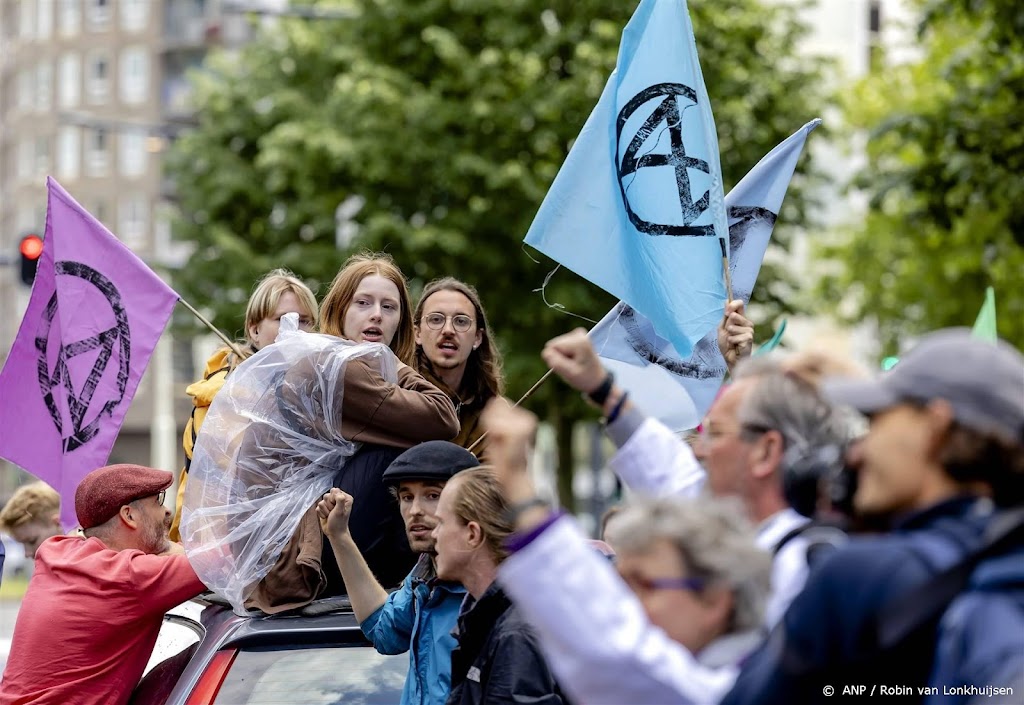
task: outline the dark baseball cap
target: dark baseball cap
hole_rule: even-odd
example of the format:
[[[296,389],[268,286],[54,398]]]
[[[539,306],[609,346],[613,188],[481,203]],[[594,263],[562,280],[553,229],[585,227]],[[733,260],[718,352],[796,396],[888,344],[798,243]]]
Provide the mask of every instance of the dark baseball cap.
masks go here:
[[[75,497],[75,508],[78,521],[84,530],[103,524],[116,515],[121,507],[139,499],[157,494],[171,485],[174,477],[170,472],[133,464],[118,464],[97,469],[88,474],[77,487]]]
[[[904,402],[926,402],[943,398],[952,406],[955,420],[965,427],[986,433],[995,433],[1013,442],[1024,442],[1024,355],[1002,340],[994,343],[972,337],[970,330],[965,328],[950,328],[928,334],[890,370],[872,380],[827,380],[823,386],[826,395],[834,402],[850,406],[865,414],[873,414]]]
[[[392,462],[383,474],[383,483],[390,485],[396,484],[402,480],[428,480],[445,482],[461,470],[479,466],[479,460],[467,450],[451,442],[435,440],[419,444],[405,451]]]

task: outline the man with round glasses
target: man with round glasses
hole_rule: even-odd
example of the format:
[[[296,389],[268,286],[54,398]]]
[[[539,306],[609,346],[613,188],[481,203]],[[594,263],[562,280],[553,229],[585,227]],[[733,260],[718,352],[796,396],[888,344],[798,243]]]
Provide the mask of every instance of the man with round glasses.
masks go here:
[[[75,510],[84,535],[51,536],[37,550],[35,571],[19,612],[9,658],[0,686],[0,704],[19,703],[95,705],[127,702],[143,673],[157,639],[165,611],[206,590],[189,563],[180,544],[168,541],[171,513],[162,503],[173,478],[171,473],[138,465],[122,464],[97,469],[84,478],[75,492]]]
[[[431,282],[425,287],[414,315],[417,371],[449,396],[457,408],[461,429],[453,442],[467,449],[482,436],[478,417],[491,397],[502,395],[504,388],[501,355],[491,337],[485,313],[475,288],[454,278],[446,277]],[[481,443],[472,449],[479,456],[483,447]]]

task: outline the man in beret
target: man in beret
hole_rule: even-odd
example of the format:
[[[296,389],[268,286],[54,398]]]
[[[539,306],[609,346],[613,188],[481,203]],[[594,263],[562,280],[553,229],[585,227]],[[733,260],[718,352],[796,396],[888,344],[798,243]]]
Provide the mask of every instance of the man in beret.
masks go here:
[[[383,480],[396,495],[411,549],[421,554],[416,566],[398,590],[389,594],[373,575],[351,537],[348,525],[353,503],[351,496],[336,488],[327,493],[316,507],[322,530],[329,540],[346,585],[355,615],[364,633],[381,654],[410,653],[410,665],[402,699],[402,705],[441,705],[448,699],[451,677],[451,654],[457,643],[451,635],[466,591],[461,585],[436,579],[432,531],[437,523],[435,514],[441,491],[448,480],[457,472],[480,465],[475,456],[463,448],[448,441],[430,441],[413,447],[396,458],[384,473]]]
[[[173,474],[139,465],[121,464],[101,468],[88,474],[77,487],[74,507],[84,535],[55,536],[44,541],[36,552],[35,570],[19,613],[9,659],[0,686],[0,705],[31,702],[37,705],[118,705],[126,703],[145,670],[160,629],[164,612],[206,590],[187,560],[181,546],[167,540],[172,513],[162,504]]]

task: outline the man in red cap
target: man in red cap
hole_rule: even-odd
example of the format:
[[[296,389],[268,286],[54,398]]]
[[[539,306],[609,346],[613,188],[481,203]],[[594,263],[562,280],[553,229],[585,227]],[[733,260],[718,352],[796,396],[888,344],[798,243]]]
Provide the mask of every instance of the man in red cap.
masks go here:
[[[126,463],[100,468],[87,475],[76,490],[75,510],[85,536],[56,536],[45,540],[37,550],[35,570],[17,619],[9,660],[0,685],[0,705],[31,704],[119,705],[127,702],[142,675],[153,648],[166,610],[206,590],[185,557],[182,547],[167,540],[172,515],[162,502],[172,479],[172,473]]]

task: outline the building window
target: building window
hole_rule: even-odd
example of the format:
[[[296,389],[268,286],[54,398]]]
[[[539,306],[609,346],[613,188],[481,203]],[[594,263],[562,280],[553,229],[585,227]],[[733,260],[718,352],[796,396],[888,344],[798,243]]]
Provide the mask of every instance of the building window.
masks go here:
[[[119,203],[118,230],[115,234],[128,246],[134,249],[140,248],[146,244],[146,231],[148,227],[149,215],[148,211],[149,205],[145,196],[137,194],[122,198]]]
[[[108,147],[109,137],[106,131],[102,128],[91,129],[88,141],[87,160],[86,166],[88,175],[93,176],[102,176],[106,174],[109,167],[109,149]]]
[[[22,0],[20,7],[19,30],[19,36],[23,39],[30,40],[34,37],[36,20],[35,5],[31,0]]]
[[[34,180],[35,160],[34,143],[28,140],[24,140],[19,143],[18,150],[18,175],[20,180],[25,181],[30,181]]]
[[[61,128],[58,134],[57,163],[57,173],[61,178],[70,179],[78,178],[80,171],[80,130],[76,127],[67,126]]]
[[[63,36],[74,36],[80,31],[81,21],[81,0],[59,0],[58,29],[59,33]]]
[[[53,67],[51,62],[47,61],[43,61],[38,64],[36,68],[36,83],[35,104],[38,111],[46,111],[50,109],[52,100],[53,80]]]
[[[37,39],[47,39],[51,37],[53,29],[53,20],[54,0],[36,0],[37,4],[37,16],[38,20],[37,29]]]
[[[18,78],[18,91],[17,104],[19,109],[23,111],[29,111],[34,107],[35,103],[34,91],[37,78],[36,73],[28,69],[20,71]]]
[[[108,213],[107,202],[103,200],[98,200],[93,203],[92,208],[88,209],[95,219],[105,226],[107,225]]]
[[[870,0],[868,7],[868,64],[869,70],[875,70],[879,67],[884,58],[883,54],[881,32],[882,17],[881,4],[880,0]]]
[[[95,103],[100,103],[104,102],[109,92],[109,77],[110,71],[109,60],[107,56],[103,54],[93,54],[90,58],[87,78],[88,80],[88,94],[91,101]]]
[[[120,0],[120,20],[122,29],[128,31],[141,31],[145,29],[148,23],[148,15],[150,4],[150,0]]]
[[[878,34],[881,30],[881,5],[880,0],[872,0],[869,4],[869,32],[873,34]]]
[[[110,21],[112,0],[86,0],[87,6],[86,16],[91,29],[97,30],[106,28]]]
[[[50,142],[48,137],[44,136],[39,136],[35,138],[34,161],[35,177],[44,177],[50,169]]]
[[[58,92],[58,102],[60,107],[64,108],[77,106],[80,100],[81,87],[80,60],[78,54],[67,54],[61,57],[59,67]]]
[[[149,68],[148,53],[144,47],[129,47],[122,51],[119,64],[120,72],[119,88],[121,101],[128,104],[138,104],[146,102],[148,91]]]
[[[20,233],[35,232],[42,234],[45,223],[45,219],[42,221],[37,220],[37,216],[35,207],[27,206],[18,207],[16,214],[15,229]]]
[[[148,158],[146,135],[142,132],[132,130],[123,132],[119,136],[119,170],[122,175],[128,177],[138,177],[145,174]]]

